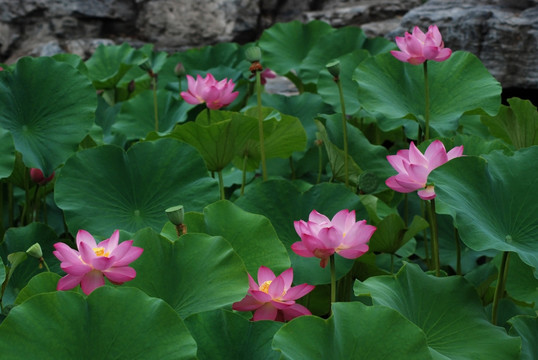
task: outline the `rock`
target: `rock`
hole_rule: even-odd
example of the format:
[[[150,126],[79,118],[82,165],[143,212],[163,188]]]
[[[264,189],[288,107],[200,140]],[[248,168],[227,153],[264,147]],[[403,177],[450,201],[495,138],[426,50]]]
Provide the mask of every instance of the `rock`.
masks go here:
[[[310,21],[315,19],[325,21],[335,27],[350,25],[362,26],[363,24],[381,21],[394,18],[403,15],[413,8],[421,4],[421,0],[410,0],[406,1],[398,0],[365,0],[351,1],[333,0],[325,3],[320,11],[305,12],[304,17],[304,21]]]
[[[154,43],[158,48],[167,49],[175,49],[232,41],[246,32],[251,32],[257,28],[257,19],[260,11],[256,0],[218,0],[212,1],[186,0],[182,1],[170,0],[153,0],[143,4],[137,23],[138,28],[146,41]]]
[[[390,33],[388,37],[402,36],[406,31],[410,31],[416,24],[424,30],[431,24],[436,24],[440,29],[445,45],[453,50],[466,50],[476,55],[503,87],[538,88],[538,20],[538,2],[535,0],[524,2],[528,8],[521,9],[521,3],[514,7],[514,2],[498,0],[479,0],[471,2],[464,0],[429,0],[425,4],[410,11],[402,18],[401,27]]]

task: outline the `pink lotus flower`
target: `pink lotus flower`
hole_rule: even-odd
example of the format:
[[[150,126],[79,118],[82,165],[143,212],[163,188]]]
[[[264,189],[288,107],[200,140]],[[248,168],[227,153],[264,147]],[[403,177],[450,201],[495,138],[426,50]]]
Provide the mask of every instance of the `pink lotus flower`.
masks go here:
[[[269,68],[265,68],[260,74],[260,76],[261,84],[264,85],[267,83],[267,79],[277,78],[276,77],[276,73],[270,69]]]
[[[207,74],[206,78],[202,78],[199,74],[196,80],[191,76],[187,74],[188,86],[188,91],[179,93],[185,101],[190,104],[197,104],[206,103],[207,108],[215,110],[228,105],[233,102],[240,92],[232,92],[235,85],[232,80],[223,79],[223,80],[217,82],[212,74]]]
[[[30,176],[32,181],[40,185],[44,185],[51,181],[54,177],[55,173],[53,172],[49,177],[45,178],[43,173],[40,169],[36,168],[31,168],[30,171]]]
[[[61,268],[68,274],[60,279],[57,286],[57,290],[69,290],[80,284],[83,291],[88,296],[95,288],[105,285],[103,275],[107,277],[113,284],[120,284],[133,279],[136,275],[136,271],[128,265],[142,254],[143,250],[142,248],[132,246],[133,240],[127,240],[118,245],[119,237],[119,230],[114,231],[111,237],[97,244],[93,236],[85,230],[79,230],[76,237],[76,243],[79,251],[74,250],[64,243],[58,243],[54,244],[56,251],[52,252],[61,262]]]
[[[391,54],[399,60],[405,62],[415,65],[421,64],[428,60],[432,60],[440,62],[450,58],[452,51],[448,48],[444,48],[444,42],[437,26],[435,25],[430,25],[426,34],[421,31],[418,26],[415,26],[411,35],[407,31],[404,37],[396,37],[395,39],[396,43],[401,51],[391,51]]]
[[[297,255],[305,257],[316,257],[321,259],[320,266],[324,269],[330,256],[336,253],[345,258],[354,259],[359,257],[368,251],[369,248],[367,244],[376,228],[375,226],[367,225],[365,220],[355,222],[355,210],[351,211],[344,209],[339,212],[330,220],[324,215],[314,210],[310,213],[308,223],[302,220],[294,222],[295,229],[302,240],[292,244],[291,248]]]
[[[299,316],[306,315],[311,315],[311,313],[306,307],[295,303],[295,300],[307,294],[314,289],[314,285],[302,284],[297,286],[291,287],[293,280],[293,269],[289,268],[276,277],[274,273],[267,267],[261,266],[258,271],[258,284],[249,273],[249,288],[245,297],[241,301],[233,303],[232,308],[239,311],[255,311],[252,321],[264,320],[287,321]]]
[[[433,185],[427,185],[427,179],[430,172],[445,163],[454,158],[462,156],[463,152],[463,146],[458,146],[454,148],[447,153],[443,143],[438,140],[434,140],[428,147],[423,155],[412,141],[409,150],[399,150],[396,155],[390,155],[386,158],[392,166],[399,173],[391,177],[386,180],[386,185],[396,191],[403,193],[409,193],[421,189],[418,193],[419,197],[424,200],[430,200],[436,197]]]

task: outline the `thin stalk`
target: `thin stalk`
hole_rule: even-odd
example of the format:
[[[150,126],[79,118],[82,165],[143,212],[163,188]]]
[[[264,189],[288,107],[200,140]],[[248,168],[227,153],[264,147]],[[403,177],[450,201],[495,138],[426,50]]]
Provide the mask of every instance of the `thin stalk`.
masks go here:
[[[435,201],[433,198],[427,205],[429,213],[431,230],[432,232],[432,256],[434,263],[436,277],[440,277],[440,265],[439,250],[438,235],[435,208]]]
[[[454,235],[456,247],[457,256],[457,260],[456,271],[457,275],[461,275],[462,274],[461,261],[461,242],[460,244],[458,229],[454,227]]]
[[[4,198],[3,194],[4,190],[4,182],[0,181],[0,238],[3,238],[4,232],[4,214],[3,210]]]
[[[262,173],[263,181],[267,181],[267,174],[266,159],[264,143],[263,121],[262,108],[261,94],[262,90],[261,79],[260,71],[256,71],[256,86],[257,98],[258,120],[259,130],[260,148],[262,168]]]
[[[508,272],[509,252],[505,251],[503,254],[497,280],[492,307],[492,324],[495,325],[497,324],[498,310],[498,305],[504,294],[505,285],[507,272]]]
[[[24,180],[23,178],[24,183],[25,197],[25,201],[20,220],[20,225],[23,226],[27,224],[26,217],[28,216],[27,212],[29,211],[30,205],[30,198],[29,187],[28,170],[26,170],[24,174]]]
[[[39,200],[40,200],[38,196],[40,188],[40,185],[38,184],[37,183],[32,202],[33,208],[33,209],[30,215],[30,222],[37,221],[38,219],[38,214]]]
[[[244,193],[244,189],[246,184],[246,169],[248,157],[249,156],[245,153],[243,161],[242,174],[242,181],[240,193],[241,197]]]
[[[13,185],[10,181],[8,184],[8,215],[9,227],[13,227],[14,225],[14,210],[13,191]]]
[[[390,254],[391,258],[391,263],[390,267],[391,271],[391,274],[394,274],[394,254],[392,253]]]
[[[219,183],[220,194],[221,200],[225,200],[224,184],[223,181],[222,170],[217,171]]]
[[[319,184],[321,180],[322,170],[322,151],[321,146],[318,146],[318,159],[319,157],[318,166],[318,173],[317,180],[316,184]]]
[[[431,265],[429,255],[429,253],[428,238],[426,229],[423,230],[423,234],[425,253],[425,262],[429,270],[430,268],[431,270]],[[422,218],[426,218],[425,214],[425,210],[424,207],[425,201],[420,201],[421,212]],[[430,229],[431,231],[431,227],[430,225]]]
[[[291,173],[291,179],[294,180],[296,176],[295,171],[294,165],[293,163],[293,159],[291,155],[289,158],[289,162]]]
[[[427,61],[423,62],[424,75],[425,97],[425,135],[424,139],[425,141],[429,140],[429,130],[430,110],[430,106],[429,101],[430,103],[429,92],[428,72],[427,67]]]
[[[408,226],[409,210],[408,197],[408,193],[405,193],[404,196],[404,222],[406,227]]]
[[[158,107],[157,96],[157,76],[155,73],[152,77],[153,96],[154,108],[155,129],[155,132],[158,132],[159,130]]]
[[[208,124],[212,123],[211,122],[211,112],[209,108],[206,108],[207,112]]]
[[[333,253],[330,257],[330,261],[331,281],[331,304],[333,304],[336,300],[336,279],[335,260],[335,256]]]
[[[338,87],[341,106],[342,116],[343,137],[344,147],[344,159],[345,179],[345,183],[346,187],[349,187],[349,175],[348,152],[347,129],[347,125],[346,114],[344,96],[343,92],[343,88],[339,77],[334,77],[335,81]]]
[[[44,266],[48,273],[49,271],[50,273],[50,269],[47,264],[43,257],[42,258],[41,256],[40,261]]]

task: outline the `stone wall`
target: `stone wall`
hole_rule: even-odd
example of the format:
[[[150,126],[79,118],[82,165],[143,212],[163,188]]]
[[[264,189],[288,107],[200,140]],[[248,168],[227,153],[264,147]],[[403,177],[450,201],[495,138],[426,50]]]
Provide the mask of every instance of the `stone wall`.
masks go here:
[[[503,86],[538,89],[538,0],[427,0],[362,0],[110,0],[0,0],[0,61],[10,63],[25,55],[41,56],[65,52],[71,52],[88,58],[98,45],[128,42],[135,46],[148,42],[154,43],[157,49],[171,52],[226,41],[248,42],[257,39],[263,30],[275,23],[297,19],[305,22],[315,19],[325,21],[336,27],[349,25],[362,27],[367,35],[393,38],[418,25],[424,28],[435,22],[444,36],[446,45],[454,50],[468,50],[478,56]]]

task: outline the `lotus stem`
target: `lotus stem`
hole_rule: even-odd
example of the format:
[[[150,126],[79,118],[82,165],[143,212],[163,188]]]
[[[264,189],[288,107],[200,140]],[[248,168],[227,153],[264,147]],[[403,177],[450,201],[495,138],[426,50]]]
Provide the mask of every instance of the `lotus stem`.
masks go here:
[[[246,169],[248,157],[246,151],[243,159],[242,176],[242,181],[240,193],[241,196],[244,195],[244,190],[246,183]]]
[[[426,229],[424,229],[423,232],[424,245],[425,253],[425,262],[429,270],[430,268],[431,270],[431,265],[429,255],[428,238]],[[421,213],[422,217],[425,218],[425,211],[424,207],[425,201],[420,201]],[[430,227],[430,232],[431,230],[431,225]]]
[[[333,254],[331,255],[330,256],[330,261],[331,281],[331,306],[335,301],[336,303],[336,279],[335,260],[335,255]]]
[[[37,183],[32,202],[33,208],[32,212],[30,215],[31,221],[38,221],[38,217],[39,203],[40,199],[38,196],[40,188],[40,185],[38,184]]]
[[[439,248],[438,235],[435,208],[435,201],[433,198],[427,205],[429,213],[430,218],[430,222],[432,237],[432,256],[434,264],[436,277],[440,277],[440,267]]]
[[[321,146],[318,146],[318,174],[316,184],[319,184],[321,180],[322,170],[322,165],[323,161],[322,160],[322,155],[323,157]]]
[[[267,181],[267,175],[266,158],[264,145],[264,141],[263,122],[262,110],[261,91],[262,93],[261,76],[260,71],[256,71],[256,85],[257,99],[258,117],[259,133],[260,145],[260,149],[262,168],[262,173],[263,181]]]
[[[429,140],[429,129],[430,111],[429,106],[430,108],[429,89],[428,74],[427,65],[427,61],[423,62],[424,75],[425,97],[425,132],[424,139],[425,141]]]
[[[157,93],[157,76],[155,73],[152,77],[153,96],[154,108],[155,128],[155,132],[158,132],[159,130],[158,110]]]
[[[345,183],[346,187],[349,187],[349,175],[348,152],[347,129],[347,125],[346,114],[344,96],[343,92],[343,88],[339,77],[335,75],[334,80],[336,83],[338,88],[341,107],[342,115],[343,138],[344,146],[344,159],[345,179]]]
[[[220,196],[221,200],[225,200],[224,184],[223,181],[222,170],[220,170],[216,173],[218,173],[219,186],[220,192]]]
[[[498,305],[504,294],[506,279],[508,270],[509,256],[509,251],[505,251],[503,254],[497,280],[492,307],[492,324],[497,326],[498,310]]]
[[[44,266],[47,271],[47,272],[51,272],[50,269],[47,264],[44,258],[42,257],[39,259],[40,261]]]
[[[457,228],[455,226],[454,228],[454,233],[456,248],[457,258],[456,271],[457,275],[461,275],[462,274],[461,261],[461,246],[459,238],[459,233]]]
[[[8,182],[8,215],[9,227],[13,227],[14,225],[14,210],[13,191],[13,184],[10,182]]]

